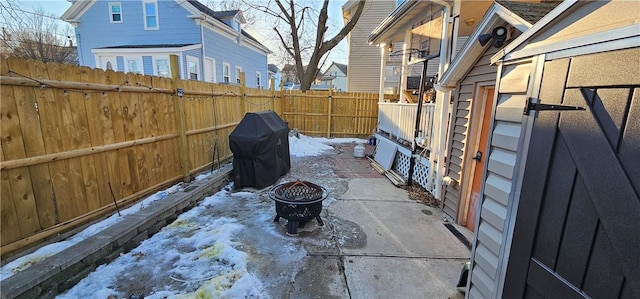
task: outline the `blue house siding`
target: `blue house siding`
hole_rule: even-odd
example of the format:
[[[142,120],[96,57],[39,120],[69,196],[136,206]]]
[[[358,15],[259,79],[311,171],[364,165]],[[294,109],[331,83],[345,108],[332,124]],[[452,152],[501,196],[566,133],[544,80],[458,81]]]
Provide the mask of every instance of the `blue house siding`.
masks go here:
[[[236,66],[240,66],[245,74],[246,84],[247,87],[256,87],[256,72],[261,72],[261,83],[264,89],[267,85],[268,71],[267,56],[259,52],[247,47],[243,47],[236,43],[234,39],[229,38],[204,27],[204,48],[205,56],[216,59],[216,77],[220,83],[223,79],[223,63],[229,63],[231,67],[231,82],[236,82],[235,73]]]
[[[106,67],[102,64],[110,62],[117,71],[140,72],[146,75],[168,75],[165,70],[160,74],[156,73],[156,61],[162,60],[162,66],[166,66],[169,55],[176,54],[180,56],[180,78],[189,79],[187,56],[198,60],[198,80],[205,80],[205,72],[204,55],[215,60],[215,77],[218,82],[222,82],[223,63],[229,63],[231,70],[230,82],[237,82],[236,67],[240,67],[246,75],[246,83],[248,87],[257,87],[256,73],[260,74],[260,86],[268,88],[268,70],[267,61],[268,49],[248,37],[245,33],[236,31],[231,27],[226,27],[220,20],[228,17],[233,18],[239,17],[239,11],[224,11],[220,17],[216,17],[216,13],[200,3],[193,1],[157,0],[158,16],[157,20],[158,28],[151,30],[144,30],[144,7],[142,0],[97,0],[95,1],[74,1],[71,8],[63,14],[62,19],[75,25],[80,64],[91,67]],[[122,23],[112,23],[109,3],[119,3]],[[192,5],[196,11],[186,10]]]
[[[180,44],[197,44],[201,43],[200,26],[186,16],[191,14],[173,0],[158,0],[158,14],[159,30],[144,30],[143,9],[142,1],[120,0],[122,8],[122,23],[110,23],[108,3],[117,1],[109,1],[99,0],[80,17],[80,23],[76,30],[76,37],[82,45],[79,64],[92,67],[97,67],[94,54],[90,50],[97,48],[131,45]]]

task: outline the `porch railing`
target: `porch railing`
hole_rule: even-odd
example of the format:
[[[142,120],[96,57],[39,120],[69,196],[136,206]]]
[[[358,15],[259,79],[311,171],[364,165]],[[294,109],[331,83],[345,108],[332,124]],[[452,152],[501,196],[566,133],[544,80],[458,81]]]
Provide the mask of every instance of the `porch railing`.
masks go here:
[[[379,108],[378,125],[378,130],[383,131],[391,135],[390,138],[397,140],[402,139],[411,142],[413,141],[418,105],[414,103],[378,103]],[[435,103],[423,103],[421,114],[421,119],[419,128],[422,132],[418,133],[420,137],[427,137],[430,139],[433,135],[433,131]]]

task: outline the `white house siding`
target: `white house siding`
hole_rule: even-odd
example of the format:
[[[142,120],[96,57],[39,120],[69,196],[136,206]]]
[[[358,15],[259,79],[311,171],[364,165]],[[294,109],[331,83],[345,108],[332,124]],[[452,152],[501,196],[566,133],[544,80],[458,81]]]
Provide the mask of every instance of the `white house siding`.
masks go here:
[[[482,206],[479,216],[478,230],[474,246],[468,296],[470,298],[493,298],[497,297],[496,285],[500,278],[499,266],[501,258],[505,251],[504,244],[504,232],[506,228],[507,214],[514,188],[518,159],[518,151],[521,143],[523,115],[523,111],[526,100],[532,65],[531,60],[505,66],[502,72],[502,76],[498,92],[498,99],[495,110],[492,134],[490,142],[490,154],[486,172]]]
[[[449,140],[449,154],[447,160],[446,176],[450,177],[461,183],[470,183],[468,182],[461,182],[464,154],[467,138],[473,93],[475,84],[480,82],[485,83],[494,84],[497,76],[497,67],[490,65],[490,57],[496,53],[496,48],[490,47],[483,55],[462,81],[456,91],[457,98],[455,102],[452,118],[453,125]],[[444,212],[455,221],[457,217],[459,199],[460,183],[455,186],[446,186],[444,191],[443,202]]]
[[[348,92],[378,92],[380,83],[380,73],[381,49],[373,45],[369,45],[367,39],[369,35],[391,12],[395,7],[397,1],[389,0],[379,0],[375,1],[367,1],[363,12],[358,22],[350,34],[349,41],[347,87]],[[355,12],[357,5],[352,5],[352,13]]]

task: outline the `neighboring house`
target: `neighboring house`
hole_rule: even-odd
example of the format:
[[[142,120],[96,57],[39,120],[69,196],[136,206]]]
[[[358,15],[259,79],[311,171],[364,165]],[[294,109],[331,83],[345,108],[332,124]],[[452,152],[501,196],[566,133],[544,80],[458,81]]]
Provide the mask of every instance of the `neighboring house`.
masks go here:
[[[295,65],[290,64],[286,64],[282,69],[282,80],[285,84],[289,83],[289,85],[292,84],[299,84],[299,81]]]
[[[640,224],[640,161],[640,127],[636,121],[640,116],[640,19],[638,3],[626,1],[583,1],[569,0],[563,2],[523,33],[514,28],[514,39],[502,47],[480,46],[477,42],[467,45],[461,59],[454,61],[440,84],[462,90],[467,83],[482,88],[480,81],[472,78],[479,68],[493,67],[495,71],[485,75],[495,77],[494,96],[489,98],[483,123],[487,123],[488,141],[477,149],[485,153],[479,173],[481,209],[475,221],[479,225],[474,242],[469,283],[469,298],[513,298],[536,297],[581,298],[640,298],[640,272],[636,269],[640,258],[640,234],[633,233]],[[520,7],[513,3],[499,2],[483,20],[472,40],[502,25],[511,28],[514,14],[504,13],[519,11],[523,19],[533,24],[541,6]]]
[[[157,76],[170,77],[169,55],[178,55],[180,66],[180,77],[186,79],[235,84],[240,83],[240,73],[244,71],[246,86],[260,88],[267,85],[267,55],[271,52],[241,28],[244,18],[240,11],[214,11],[197,1],[191,0],[162,0],[116,1],[92,0],[88,1],[74,1],[71,7],[60,17],[75,26],[80,65]]]
[[[282,74],[277,66],[273,64],[268,64],[268,72],[269,84],[268,89],[274,88],[276,90],[280,90],[281,80],[281,76]]]
[[[381,53],[378,73],[389,73],[387,63],[392,55],[400,58],[398,75],[400,99],[398,103],[385,103],[385,99],[382,95],[388,87],[388,82],[382,81],[377,84],[380,93],[378,137],[390,152],[393,161],[384,163],[408,182],[416,182],[440,198],[441,194],[445,161],[447,130],[449,119],[450,95],[440,92],[433,95],[427,88],[436,83],[433,76],[443,73],[473,30],[491,2],[487,1],[404,1],[372,31],[366,42],[378,46]],[[419,86],[414,86],[412,78],[421,78],[424,69],[424,95],[412,94]],[[349,76],[353,75],[354,68],[350,63]],[[431,103],[424,104],[416,99],[422,99]],[[420,143],[414,142],[417,137],[422,138]],[[421,76],[415,77],[416,71]]]
[[[381,72],[380,68],[381,50],[375,45],[368,43],[367,38],[371,32],[396,6],[396,0],[378,0],[374,1],[367,1],[364,9],[356,25],[347,37],[348,49],[348,57],[349,73],[347,77],[345,90],[352,92],[378,92],[379,88]],[[341,7],[344,21],[351,19],[351,15],[355,13],[359,1],[355,0],[349,0]],[[389,83],[390,91],[392,92],[397,83]]]
[[[340,92],[344,92],[348,91],[346,82],[347,80],[347,65],[342,64],[333,62],[325,72],[323,78],[322,76],[322,81],[327,82],[331,82],[332,89]]]

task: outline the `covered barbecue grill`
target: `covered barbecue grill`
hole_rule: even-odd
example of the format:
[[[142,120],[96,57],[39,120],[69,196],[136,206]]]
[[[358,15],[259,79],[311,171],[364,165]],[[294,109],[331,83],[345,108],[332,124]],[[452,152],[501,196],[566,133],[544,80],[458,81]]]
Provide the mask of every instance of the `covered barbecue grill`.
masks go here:
[[[233,131],[229,137],[230,148],[234,156],[233,161],[233,176],[235,188],[250,187],[261,189],[273,184],[290,170],[290,160],[288,136],[288,125],[274,111],[263,111],[246,113],[243,119]]]

